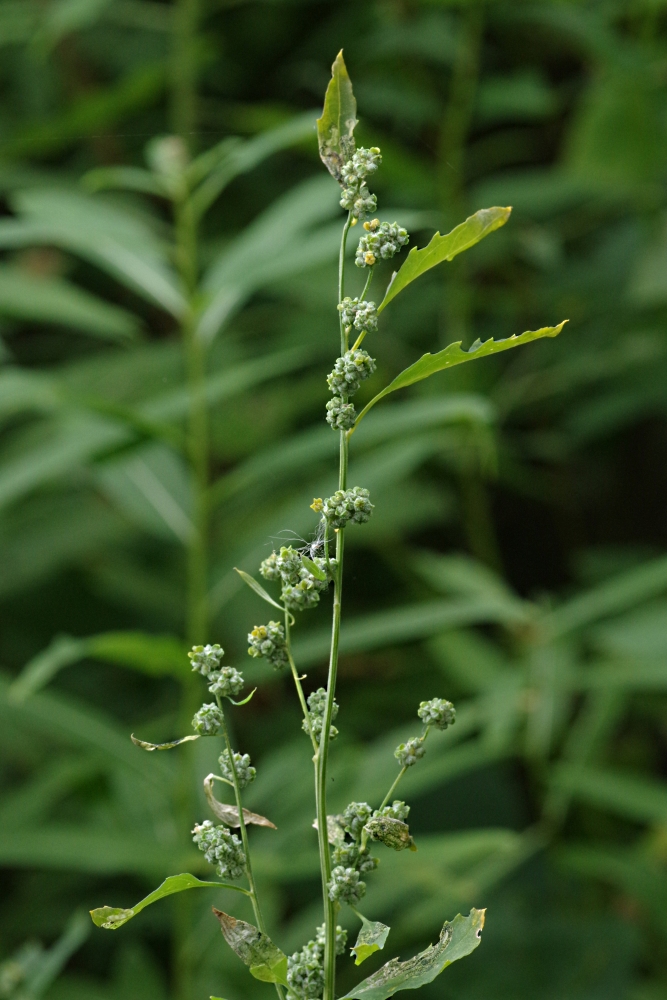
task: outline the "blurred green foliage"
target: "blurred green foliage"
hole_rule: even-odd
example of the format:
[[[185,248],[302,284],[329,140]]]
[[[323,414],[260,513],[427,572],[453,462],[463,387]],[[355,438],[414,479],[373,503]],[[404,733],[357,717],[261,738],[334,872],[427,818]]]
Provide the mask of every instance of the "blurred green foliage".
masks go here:
[[[244,636],[263,614],[232,568],[252,570],[286,529],[311,530],[310,498],[331,492],[336,438],[323,423],[327,365],[337,340],[333,274],[339,225],[334,185],[319,169],[313,123],[336,51],[344,45],[361,112],[360,141],[381,145],[380,204],[397,208],[420,246],[482,206],[514,205],[511,223],[462,258],[433,271],[400,298],[382,324],[381,368],[362,403],[422,353],[571,319],[559,338],[436,376],[369,414],[354,438],[354,478],[372,490],[377,515],[350,545],[331,805],[380,797],[394,772],[393,747],[411,733],[418,701],[437,694],[457,701],[458,720],[406,780],[418,852],[385,857],[368,891],[366,913],[389,918],[393,952],[415,953],[456,910],[489,905],[483,948],[424,991],[424,996],[541,1000],[657,1000],[667,993],[667,580],[665,502],[667,498],[667,5],[659,0],[371,0],[367,2],[200,0],[3,0],[0,4],[0,508],[0,742],[2,746],[0,852],[5,888],[0,908],[3,996],[46,996],[47,1000],[124,1000],[258,997],[265,991],[224,947],[207,898],[153,906],[116,936],[94,929],[56,982],[51,980],[79,940],[71,915],[79,906],[132,905],[175,870],[207,875],[187,833],[207,813],[201,782],[215,755],[205,740],[157,758],[131,745],[129,731],[155,741],[179,734],[191,694],[185,656],[185,554],[192,516],[191,484],[181,447],[187,410],[177,288],[170,279],[170,218],[152,193],[93,192],[79,183],[84,174],[101,187],[107,167],[140,169],[150,137],[178,131],[198,154],[235,135],[226,152],[235,166],[202,231],[202,264],[218,297],[206,389],[211,421],[210,641],[221,641],[236,665],[246,665]],[[308,750],[290,687],[252,666],[259,693],[235,715],[239,740],[259,767],[247,804],[272,818],[279,830],[253,830],[256,865],[272,935],[286,951],[300,946],[321,919]],[[295,637],[295,651],[313,689],[320,685],[328,633],[325,607]],[[29,955],[35,937],[55,944],[47,976]],[[356,981],[351,960],[341,971],[341,991]],[[182,790],[196,782],[200,799],[190,803]]]

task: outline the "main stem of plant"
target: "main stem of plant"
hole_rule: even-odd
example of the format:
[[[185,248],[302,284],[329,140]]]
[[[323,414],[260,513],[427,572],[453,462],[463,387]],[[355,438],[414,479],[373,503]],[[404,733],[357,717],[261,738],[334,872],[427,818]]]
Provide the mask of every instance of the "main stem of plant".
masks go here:
[[[318,831],[318,839],[322,884],[325,930],[324,983],[323,1000],[334,1000],[336,947],[336,916],[338,905],[329,898],[328,890],[331,877],[331,861],[328,840],[326,789],[330,734],[336,685],[342,600],[344,541],[344,528],[336,531],[336,557],[337,563],[334,584],[332,632],[326,700],[319,749],[315,759],[316,769],[316,804]],[[339,455],[339,490],[347,489],[348,447],[347,431],[341,431]],[[344,277],[346,240],[352,220],[349,215],[342,233],[339,262],[338,299],[340,303],[344,296]],[[345,353],[347,345],[345,332],[341,321],[341,355]]]
[[[198,277],[197,229],[187,193],[185,190],[182,197],[175,202],[176,256],[188,307],[182,321],[182,339],[189,400],[189,409],[186,434],[186,448],[189,465],[193,509],[191,530],[186,549],[186,611],[185,632],[188,645],[204,644],[208,641],[207,575],[208,501],[207,493],[209,468],[208,418],[205,394],[205,349],[197,334],[195,305]],[[192,900],[184,899],[178,903],[175,931],[175,965],[178,996],[183,1000],[190,1000],[192,993],[192,971],[188,942],[192,927]],[[189,746],[180,757],[180,766],[175,794],[180,826],[189,828],[194,808],[192,771],[193,757]],[[183,724],[188,727],[199,702],[197,679],[192,674],[184,683],[180,712]]]

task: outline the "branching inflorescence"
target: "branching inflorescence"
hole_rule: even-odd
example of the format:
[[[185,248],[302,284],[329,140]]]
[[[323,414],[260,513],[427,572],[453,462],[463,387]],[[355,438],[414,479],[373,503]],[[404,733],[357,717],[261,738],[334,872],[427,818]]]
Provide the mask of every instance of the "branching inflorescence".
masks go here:
[[[198,886],[223,885],[247,896],[252,904],[256,927],[215,909],[225,939],[257,979],[274,985],[280,1000],[290,1000],[334,1000],[336,957],[345,952],[347,933],[336,922],[343,906],[363,923],[353,950],[358,964],[385,944],[390,928],[356,910],[366,894],[366,882],[381,861],[370,849],[417,850],[408,822],[410,806],[393,796],[400,781],[424,756],[430,731],[444,732],[455,723],[455,706],[440,696],[420,703],[416,713],[422,731],[399,744],[394,754],[400,769],[381,803],[350,802],[340,814],[327,813],[327,773],[330,744],[336,738],[339,707],[335,699],[341,622],[345,534],[351,527],[367,523],[375,510],[367,488],[347,485],[349,438],[368,409],[387,394],[446,368],[545,336],[556,336],[563,324],[497,342],[477,343],[467,352],[457,343],[434,355],[427,354],[394,379],[357,414],[351,398],[376,372],[376,361],[360,345],[366,336],[377,334],[379,317],[386,304],[424,271],[468,248],[508,220],[509,208],[482,209],[444,237],[437,233],[425,250],[413,250],[390,281],[380,306],[365,298],[376,266],[395,257],[409,241],[408,232],[396,222],[367,218],[355,254],[355,265],[368,275],[364,287],[356,297],[345,296],[346,244],[350,229],[377,210],[377,199],[367,185],[383,161],[379,148],[355,149],[356,104],[341,52],[335,62],[318,131],[321,158],[342,188],[340,204],[347,212],[340,247],[338,294],[341,350],[326,381],[332,397],[326,404],[326,421],[339,435],[339,487],[330,497],[315,499],[312,541],[300,548],[284,545],[264,559],[258,570],[263,580],[277,589],[275,600],[249,573],[237,571],[256,594],[281,612],[282,619],[254,626],[248,635],[248,654],[277,670],[290,670],[303,715],[302,727],[310,743],[315,776],[315,823],[319,851],[324,922],[302,949],[288,958],[266,933],[251,862],[248,825],[274,826],[267,818],[243,809],[242,792],[257,776],[248,754],[232,749],[224,704],[245,705],[254,692],[237,702],[246,682],[238,668],[223,664],[224,651],[219,644],[194,646],[188,656],[214,700],[204,702],[192,718],[193,734],[160,746],[134,739],[144,750],[169,749],[191,739],[222,737],[218,775],[207,775],[203,789],[219,824],[206,819],[193,827],[192,838],[224,883],[201,882],[190,874],[171,877],[137,908],[170,893]],[[398,989],[412,989],[433,979],[451,962],[468,954],[478,946],[485,911],[476,910],[444,926],[439,943],[404,964],[393,960],[342,999],[371,996],[375,1000],[386,1000]],[[327,681],[306,695],[292,652],[291,633],[298,613],[314,608],[331,590],[333,616]],[[91,912],[97,925],[112,928],[129,919],[135,911],[103,907]],[[233,792],[234,804],[222,802],[211,793],[215,781]],[[446,952],[456,935],[456,950]]]

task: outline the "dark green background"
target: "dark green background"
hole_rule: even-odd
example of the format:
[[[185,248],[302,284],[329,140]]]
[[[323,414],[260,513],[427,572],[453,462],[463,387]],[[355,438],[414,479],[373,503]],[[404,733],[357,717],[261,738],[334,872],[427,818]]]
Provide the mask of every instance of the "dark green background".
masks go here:
[[[419,700],[438,694],[456,701],[460,721],[404,782],[419,852],[387,856],[370,882],[364,913],[393,925],[387,950],[405,956],[434,938],[443,920],[472,906],[489,906],[483,946],[424,991],[424,996],[494,1000],[655,1000],[667,994],[667,570],[663,555],[667,532],[667,4],[661,0],[264,2],[109,0],[1,0],[0,5],[0,212],[20,218],[33,192],[75,190],[84,172],[103,165],[140,165],[150,137],[180,130],[197,154],[231,134],[249,138],[305,112],[316,116],[336,52],[343,46],[359,106],[359,142],[383,147],[383,165],[374,184],[381,208],[407,224],[417,246],[484,206],[514,205],[509,224],[453,263],[431,271],[389,307],[369,348],[380,369],[363,401],[423,352],[569,321],[560,337],[436,376],[377,407],[373,434],[353,439],[354,478],[371,487],[377,512],[368,527],[350,529],[344,614],[358,619],[341,664],[332,805],[382,793],[394,774],[393,747],[414,729]],[[132,904],[177,870],[211,875],[188,841],[188,829],[207,807],[182,803],[180,781],[202,782],[219,749],[144,756],[128,742],[130,730],[149,740],[178,736],[189,697],[178,645],[184,632],[185,563],[177,529],[127,479],[135,461],[188,513],[187,475],[183,461],[130,420],[131,413],[184,380],[177,323],[85,257],[35,236],[34,246],[0,250],[0,660],[2,664],[0,847],[0,957],[7,958],[31,938],[54,943],[77,908]],[[334,251],[250,293],[210,352],[212,376],[289,347],[304,354],[212,406],[212,479],[229,483],[237,467],[254,472],[215,508],[210,546],[213,611],[209,640],[223,643],[232,664],[246,668],[245,633],[264,618],[264,605],[232,582],[234,562],[251,572],[281,532],[314,530],[307,504],[330,491],[336,457],[304,446],[323,424],[327,374],[337,353]],[[293,689],[264,666],[250,665],[256,698],[233,716],[237,743],[259,767],[248,805],[270,815],[280,830],[255,832],[257,874],[272,935],[287,952],[300,947],[320,921],[309,755]],[[45,995],[51,1000],[143,1000],[270,996],[224,946],[203,891],[181,908],[166,900],[115,933],[94,929]],[[234,180],[209,212],[201,233],[204,265],[291,188],[323,173],[313,134]],[[155,660],[113,653],[79,659],[21,705],[7,698],[7,682],[58,636],[82,637],[129,630],[176,637]],[[15,283],[16,271],[32,281],[64,281],[135,315],[136,339],[122,345],[39,311],[38,298]],[[312,689],[322,683],[328,603],[300,619],[295,639]],[[169,240],[169,214],[158,199],[101,194]],[[123,445],[81,447],[100,421],[132,427]],[[358,974],[345,958],[340,982],[347,990]],[[269,253],[284,253],[279,232]]]

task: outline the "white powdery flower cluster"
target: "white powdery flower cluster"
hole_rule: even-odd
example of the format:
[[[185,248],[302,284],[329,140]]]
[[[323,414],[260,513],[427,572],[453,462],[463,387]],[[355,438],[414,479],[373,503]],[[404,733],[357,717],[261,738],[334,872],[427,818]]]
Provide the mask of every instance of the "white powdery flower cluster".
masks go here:
[[[265,579],[282,582],[281,598],[286,607],[293,611],[302,611],[315,606],[320,601],[320,593],[327,590],[331,579],[329,568],[325,559],[317,557],[311,560],[325,576],[324,580],[319,580],[303,562],[301,553],[293,548],[284,546],[278,552],[274,552],[260,564],[260,573]]]
[[[375,146],[368,149],[360,148],[343,166],[341,172],[341,182],[343,186],[343,190],[340,202],[341,206],[350,212],[354,218],[359,218],[363,215],[375,212],[377,207],[377,197],[368,190],[366,178],[375,172],[380,164],[382,159],[380,149]]]
[[[374,266],[379,259],[390,259],[404,246],[409,242],[409,235],[406,229],[395,223],[384,222],[380,223],[378,219],[374,219],[363,224],[367,234],[361,237],[358,246],[355,257],[355,264],[361,268]]]
[[[245,872],[246,858],[240,840],[225,827],[220,825],[214,825],[210,820],[206,820],[202,823],[195,826],[192,832],[194,842],[205,855],[207,861],[216,867],[216,871],[220,877],[234,880],[240,878]]]

